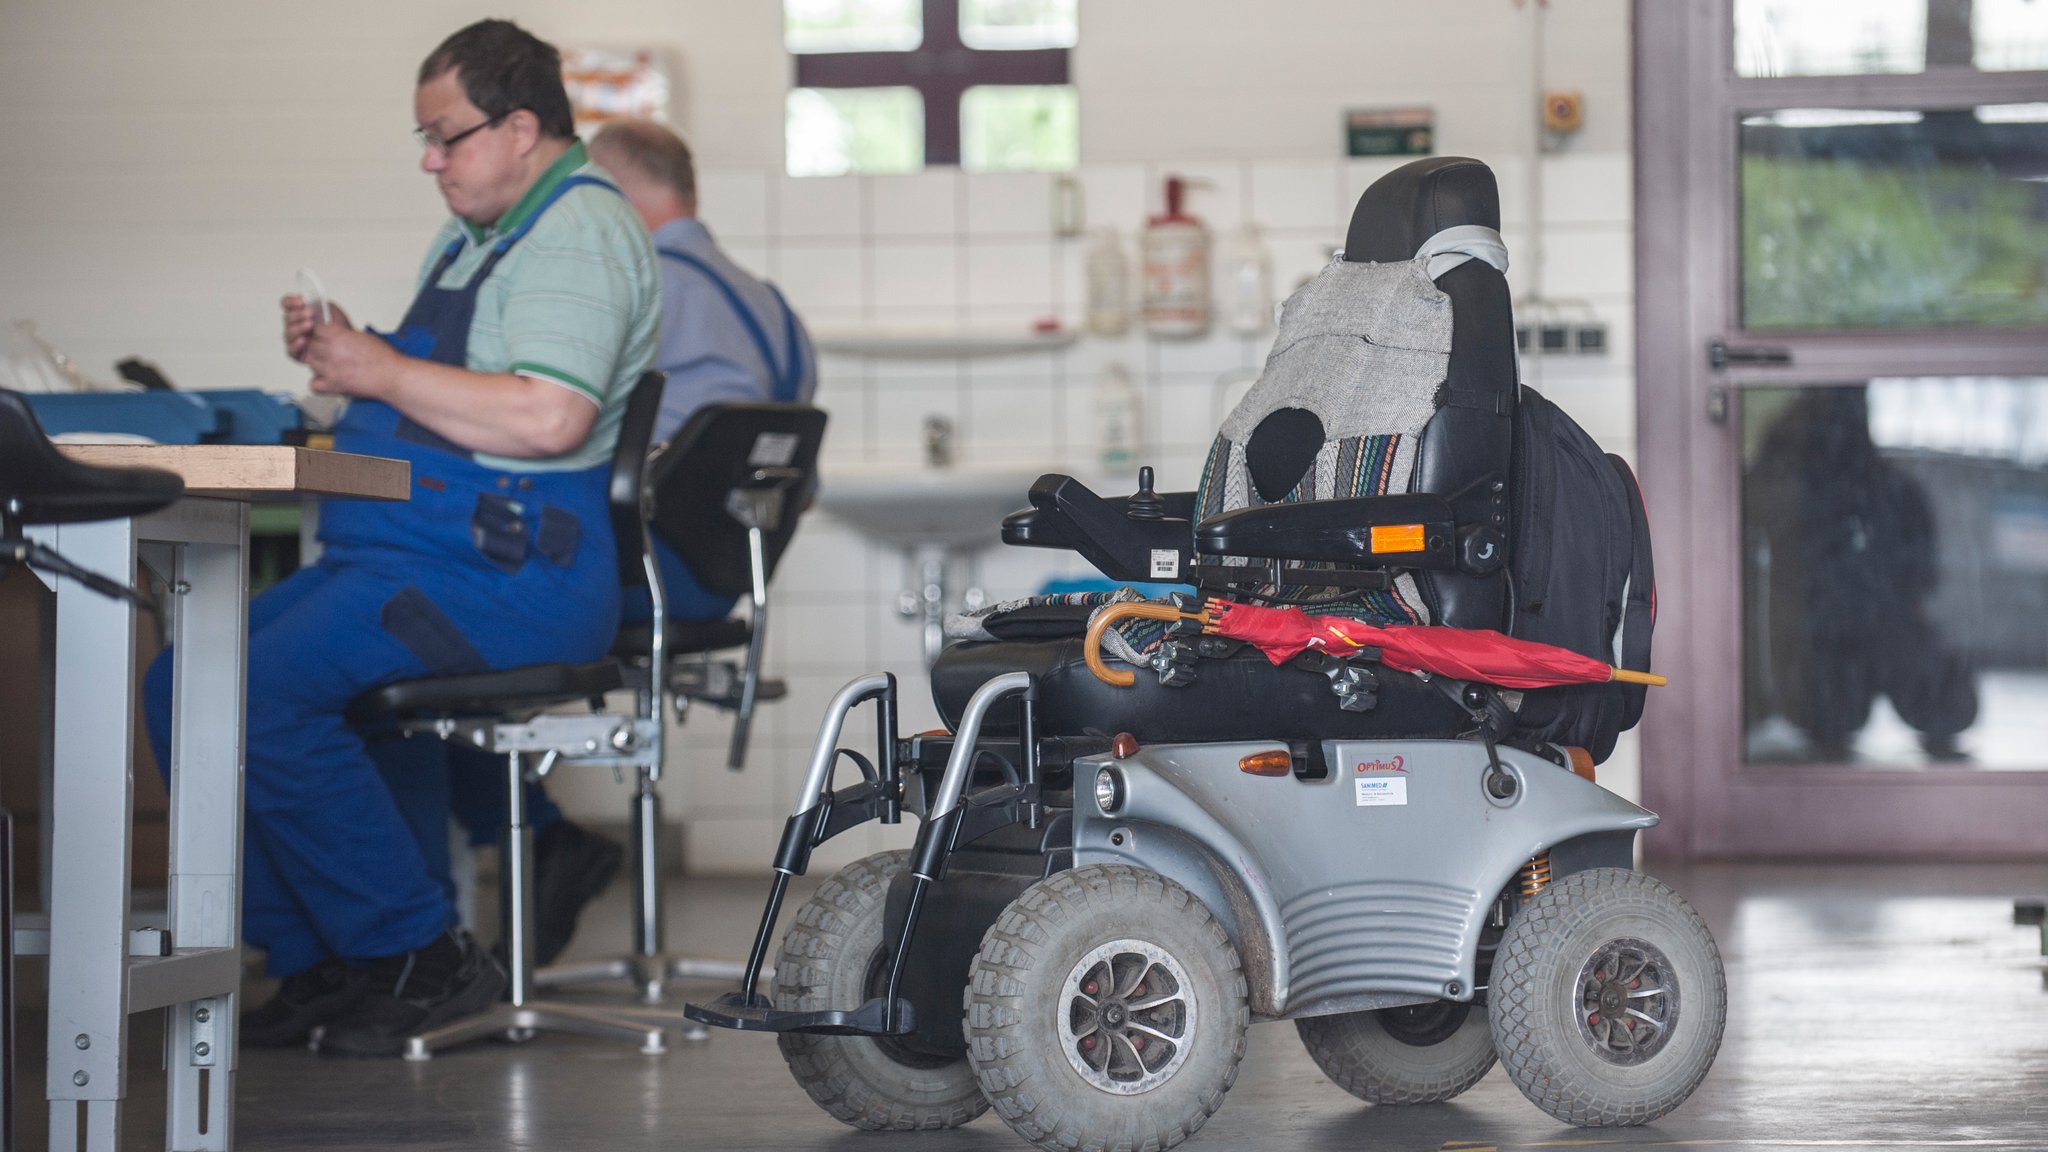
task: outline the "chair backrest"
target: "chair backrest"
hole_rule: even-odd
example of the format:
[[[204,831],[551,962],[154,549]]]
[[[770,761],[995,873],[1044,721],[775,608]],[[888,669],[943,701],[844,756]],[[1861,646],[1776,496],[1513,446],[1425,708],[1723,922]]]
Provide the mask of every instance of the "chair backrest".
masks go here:
[[[784,494],[781,514],[763,528],[767,572],[771,574],[795,531],[798,515],[815,490],[817,458],[827,421],[824,411],[804,404],[763,403],[717,403],[699,409],[650,463],[651,527],[680,557],[705,590],[722,595],[743,596],[753,588],[747,528],[733,513],[749,491],[779,490]]]
[[[1333,267],[1289,301],[1265,374],[1222,428],[1197,498],[1203,515],[1249,504],[1419,491],[1449,498],[1460,524],[1492,524],[1506,535],[1516,376],[1513,326],[1505,274],[1487,259],[1471,258],[1430,276],[1416,254],[1447,229],[1476,225],[1497,245],[1498,195],[1492,172],[1477,160],[1441,156],[1407,164],[1375,182],[1361,197],[1349,227],[1344,265]],[[1389,592],[1367,594],[1369,610],[1393,620],[1419,619],[1465,627],[1503,627],[1508,601],[1504,571],[1480,575],[1438,570],[1410,572]]]
[[[644,586],[646,581],[642,558],[645,548],[645,535],[642,523],[641,493],[654,428],[665,383],[664,373],[650,369],[636,381],[620,423],[608,488],[608,502],[615,541],[621,585],[628,590]]]
[[[183,495],[184,483],[176,474],[154,468],[119,468],[92,466],[76,462],[57,450],[45,435],[25,396],[0,388],[0,521],[10,533],[20,524],[85,522],[137,515],[169,505]]]
[[[1451,299],[1454,322],[1443,404],[1422,433],[1411,490],[1453,496],[1459,523],[1494,523],[1513,544],[1509,510],[1515,400],[1519,384],[1510,293],[1504,272],[1475,258],[1437,277],[1436,286]],[[1460,225],[1500,228],[1499,195],[1494,175],[1483,162],[1463,157],[1433,157],[1403,166],[1369,186],[1356,207],[1346,240],[1345,260],[1407,260],[1423,242],[1444,229]],[[1433,603],[1437,622],[1461,627],[1502,628],[1509,610],[1506,567],[1481,577],[1457,571],[1419,572],[1417,580]]]

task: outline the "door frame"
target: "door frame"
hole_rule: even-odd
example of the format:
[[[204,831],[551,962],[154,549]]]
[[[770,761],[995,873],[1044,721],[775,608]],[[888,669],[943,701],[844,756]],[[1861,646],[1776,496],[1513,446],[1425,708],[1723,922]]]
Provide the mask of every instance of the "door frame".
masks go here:
[[[1644,802],[1664,820],[1643,842],[1650,855],[1686,857],[2048,858],[2048,739],[2043,739],[2042,771],[1877,771],[1845,765],[1747,766],[1741,744],[1742,609],[1739,441],[1744,387],[1910,375],[2048,375],[2048,330],[1742,333],[1738,323],[1737,122],[1741,113],[1785,107],[1971,107],[1979,104],[2048,102],[2048,72],[1980,73],[1966,69],[1935,70],[1922,75],[1737,79],[1733,73],[1732,0],[1634,0],[1634,122],[1637,426],[1641,484],[1657,535],[1659,617],[1655,665],[1672,676],[1672,686],[1651,692],[1642,740]],[[1717,337],[1737,346],[1765,345],[1790,352],[1791,364],[1708,366],[1708,344]]]

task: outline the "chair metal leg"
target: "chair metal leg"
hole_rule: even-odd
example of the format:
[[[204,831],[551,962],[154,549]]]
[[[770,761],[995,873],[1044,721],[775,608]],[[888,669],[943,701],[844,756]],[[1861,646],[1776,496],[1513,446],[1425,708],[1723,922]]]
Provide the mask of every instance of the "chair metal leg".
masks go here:
[[[642,1053],[653,1055],[666,1052],[665,1032],[660,1024],[628,1019],[583,1006],[536,1000],[531,995],[536,983],[532,934],[532,835],[525,816],[524,773],[521,753],[513,752],[507,755],[508,816],[503,839],[500,886],[509,971],[508,1003],[408,1038],[404,1055],[407,1060],[430,1060],[435,1051],[493,1035],[523,1042],[541,1031],[565,1031],[606,1039],[635,1041]]]
[[[664,949],[659,854],[660,800],[644,771],[633,805],[634,903],[634,951],[623,956],[553,965],[534,973],[534,984],[543,987],[616,980],[629,981],[637,991],[639,1003],[623,1010],[634,1015],[657,1012],[687,1040],[704,1039],[709,1033],[700,1025],[681,1019],[679,1012],[665,1007],[665,982],[678,979],[737,980],[745,967],[739,963],[673,955]]]

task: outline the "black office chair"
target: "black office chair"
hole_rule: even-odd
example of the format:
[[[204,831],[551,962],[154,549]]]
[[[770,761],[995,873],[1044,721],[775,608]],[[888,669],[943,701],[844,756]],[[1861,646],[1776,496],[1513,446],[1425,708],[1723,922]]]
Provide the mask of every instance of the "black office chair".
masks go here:
[[[678,720],[692,701],[732,711],[736,720],[726,764],[735,771],[743,766],[755,703],[782,695],[782,684],[762,679],[762,655],[769,615],[768,585],[816,484],[816,462],[828,418],[821,410],[800,404],[734,403],[709,406],[695,413],[669,444],[657,447],[649,468],[647,520],[651,531],[676,551],[706,591],[749,598],[749,616],[707,621],[673,621],[650,553],[644,572],[654,611],[651,622],[622,630],[614,651],[640,689],[640,717],[667,715],[664,696],[673,699]],[[634,951],[624,956],[554,965],[537,975],[542,986],[620,979],[632,981],[645,1005],[659,1005],[666,979],[737,979],[741,964],[670,955],[664,950],[659,875],[660,802],[656,790],[662,765],[659,740],[655,754],[640,767],[632,815],[634,867]],[[713,653],[745,647],[739,661],[714,659]],[[686,1038],[702,1037],[700,1027],[684,1024]]]
[[[803,405],[739,404],[713,406],[698,413],[672,444],[648,451],[663,378],[650,371],[636,387],[622,421],[608,493],[623,590],[646,588],[655,613],[649,625],[621,633],[613,658],[586,664],[544,664],[474,675],[420,678],[391,684],[361,695],[348,710],[351,723],[454,739],[507,757],[508,816],[502,853],[500,890],[510,983],[508,1004],[408,1040],[407,1059],[427,1059],[438,1049],[496,1033],[522,1040],[545,1028],[637,1041],[648,1054],[666,1050],[661,1026],[574,1005],[535,1000],[536,988],[591,979],[630,978],[648,1003],[659,1003],[663,981],[672,975],[697,975],[699,963],[662,952],[659,877],[660,780],[669,700],[703,699],[749,713],[762,692],[758,655],[767,617],[766,582],[795,527],[795,497],[809,492],[826,417]],[[563,764],[634,769],[635,953],[615,960],[536,971],[533,958],[532,851],[523,786],[529,774],[543,778]],[[730,591],[742,582],[754,599],[750,628],[748,621],[672,622],[647,535],[650,520],[711,591]],[[631,714],[606,713],[602,696],[630,686],[637,701]],[[747,644],[745,668],[711,663],[708,653]],[[735,733],[734,763],[744,755],[745,725]],[[589,712],[548,711],[587,700]]]
[[[662,1028],[577,1005],[541,1002],[534,997],[532,834],[526,818],[525,785],[529,772],[543,778],[561,762],[642,768],[659,762],[661,735],[658,714],[619,716],[602,712],[604,694],[627,686],[620,662],[606,659],[583,664],[548,663],[470,675],[427,677],[397,682],[364,693],[351,703],[346,716],[358,729],[394,729],[407,735],[427,733],[505,756],[508,812],[501,845],[500,892],[509,979],[507,1004],[408,1039],[406,1059],[425,1060],[436,1050],[493,1034],[521,1041],[544,1029],[635,1041],[645,1053],[658,1054],[667,1048]],[[609,486],[609,501],[623,581],[630,584],[646,563],[641,511],[648,447],[665,379],[660,372],[649,371],[636,383],[620,425]],[[590,712],[558,714],[548,710],[587,700]]]
[[[48,547],[24,537],[24,526],[99,521],[144,514],[167,506],[183,496],[184,482],[175,474],[157,469],[94,467],[71,460],[52,446],[23,395],[0,389],[0,577],[17,565],[72,579],[102,594],[153,607],[124,581],[82,569]],[[13,841],[11,814],[0,807],[0,1147],[14,1147],[14,1060]]]

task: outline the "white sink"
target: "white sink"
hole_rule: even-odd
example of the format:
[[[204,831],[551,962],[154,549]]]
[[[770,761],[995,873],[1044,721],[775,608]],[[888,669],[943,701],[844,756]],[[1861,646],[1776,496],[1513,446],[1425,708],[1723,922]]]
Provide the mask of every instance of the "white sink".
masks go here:
[[[911,467],[900,464],[821,464],[819,505],[825,512],[879,543],[905,549],[934,548],[950,551],[973,551],[999,543],[1001,522],[1007,514],[1029,506],[1028,490],[1041,474],[1064,471],[1058,464],[968,461],[945,467]]]

